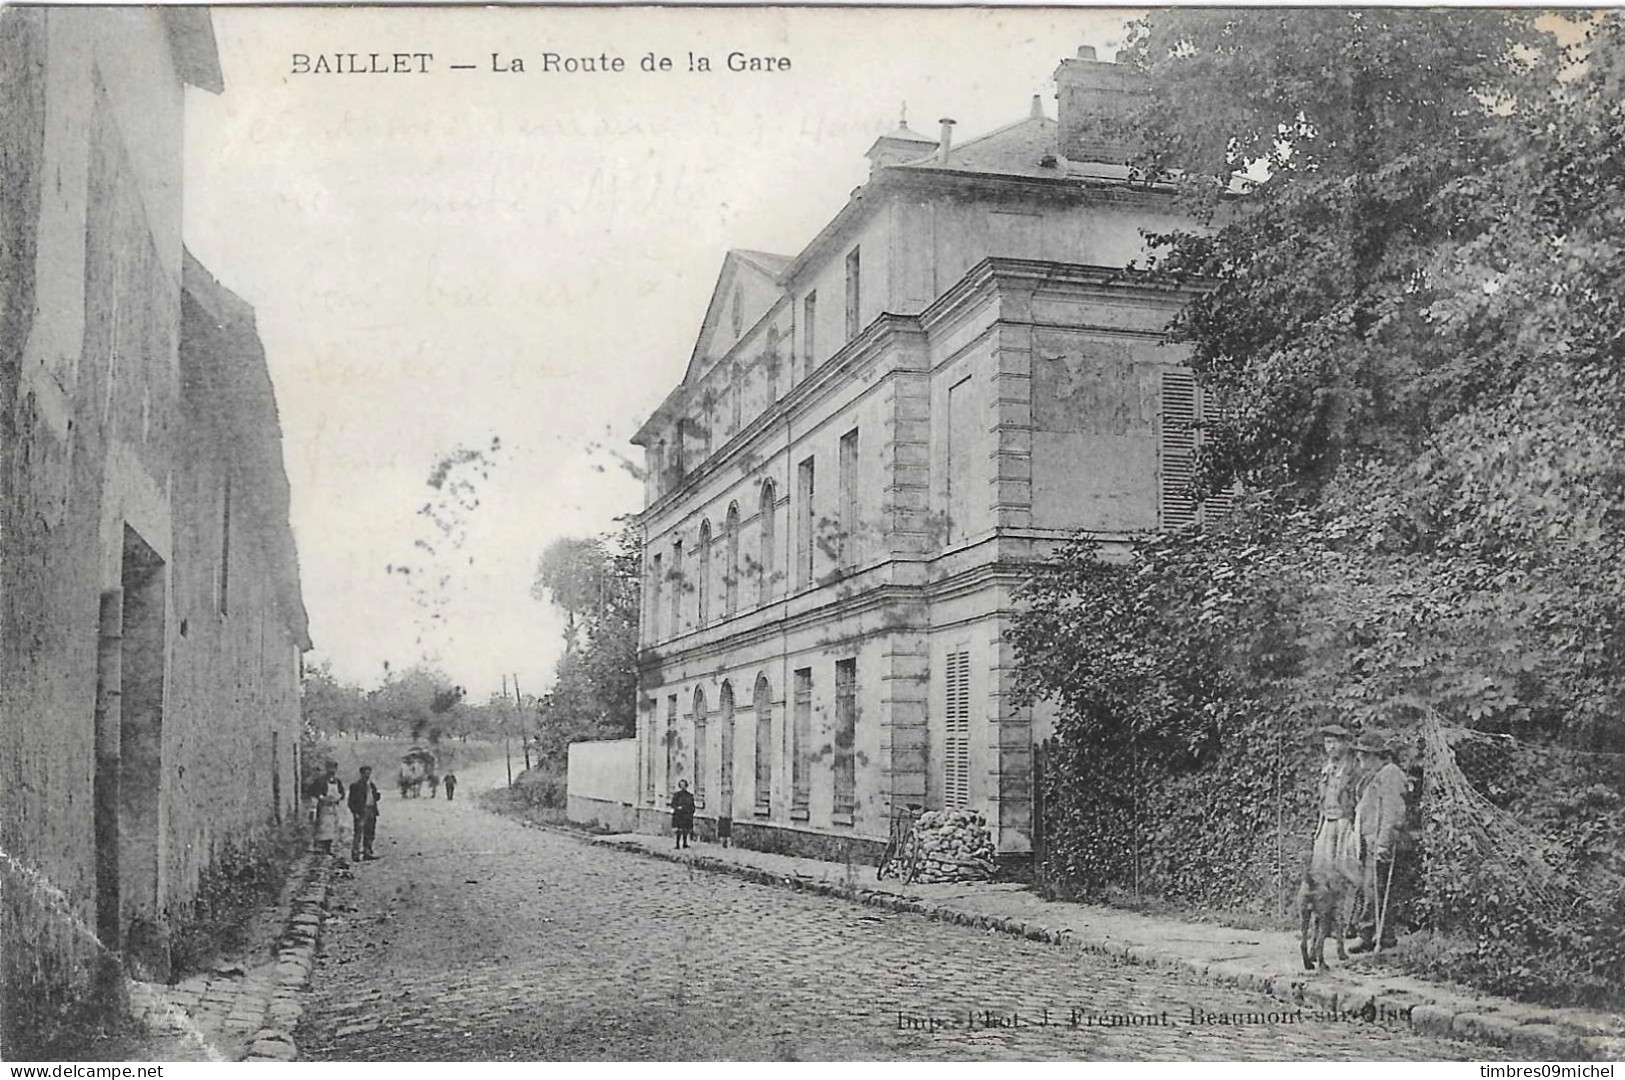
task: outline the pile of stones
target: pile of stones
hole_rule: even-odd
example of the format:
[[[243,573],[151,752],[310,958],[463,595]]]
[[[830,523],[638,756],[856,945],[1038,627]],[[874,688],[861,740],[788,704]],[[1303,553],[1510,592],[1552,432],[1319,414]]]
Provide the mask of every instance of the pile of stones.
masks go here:
[[[917,819],[912,828],[918,856],[913,881],[925,883],[988,880],[995,872],[993,837],[983,816],[968,810],[927,811]]]

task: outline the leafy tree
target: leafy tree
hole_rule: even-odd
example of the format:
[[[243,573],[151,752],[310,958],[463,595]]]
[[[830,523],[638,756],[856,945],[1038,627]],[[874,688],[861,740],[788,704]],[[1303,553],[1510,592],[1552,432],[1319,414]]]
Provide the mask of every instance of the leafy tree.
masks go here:
[[[1607,772],[1625,742],[1625,313],[1616,284],[1625,268],[1625,24],[1616,13],[1600,19],[1559,80],[1556,53],[1525,12],[1185,11],[1151,15],[1127,57],[1156,77],[1150,150],[1182,174],[1197,212],[1214,211],[1209,229],[1162,236],[1162,272],[1203,278],[1211,289],[1174,324],[1202,381],[1226,406],[1211,429],[1205,483],[1241,477],[1253,492],[1229,521],[1146,539],[1117,562],[1081,541],[1033,576],[1014,638],[1028,696],[1056,702],[1060,740],[1049,795],[1062,806],[1050,870],[1069,886],[1091,892],[1126,883],[1206,905],[1263,907],[1265,871],[1301,857],[1308,829],[1268,851],[1281,826],[1259,819],[1261,805],[1309,821],[1313,751],[1304,736],[1329,718],[1413,737],[1419,715],[1549,748],[1540,769],[1476,776],[1493,808],[1452,806],[1429,796],[1423,910],[1433,925],[1467,934],[1472,943],[1443,964],[1500,992],[1534,992],[1556,1000],[1608,1000],[1625,986],[1625,948],[1617,948],[1625,904],[1619,777]],[[1517,853],[1465,841],[1499,814],[1533,830],[1555,877],[1538,903]],[[1211,179],[1252,159],[1265,161],[1269,175],[1248,197],[1222,207]]]
[[[399,674],[391,673],[382,686],[368,695],[368,706],[372,721],[372,730],[379,735],[405,734],[416,740],[423,739],[431,729],[454,709],[463,697],[463,689],[453,684],[442,671],[420,663]]]
[[[1173,338],[1192,344],[1192,367],[1227,407],[1210,432],[1210,482],[1223,484],[1239,473],[1265,484],[1319,487],[1348,455],[1409,453],[1439,422],[1486,390],[1482,379],[1462,379],[1453,341],[1440,341],[1426,314],[1437,296],[1440,255],[1480,237],[1498,221],[1472,197],[1480,178],[1509,158],[1509,108],[1551,92],[1555,48],[1528,10],[1325,9],[1165,10],[1140,23],[1121,59],[1150,76],[1151,99],[1136,127],[1151,132],[1146,155],[1182,176],[1189,209],[1217,230],[1193,229],[1160,236],[1159,268],[1174,276],[1205,278],[1213,289],[1189,305],[1174,325]],[[1232,172],[1250,165],[1266,173],[1237,208],[1217,205]]]
[[[329,664],[315,664],[306,669],[301,686],[301,708],[305,725],[313,732],[326,738],[346,734],[357,736],[364,725],[366,713],[364,694],[358,687],[340,682],[334,677]]]
[[[555,540],[540,560],[532,595],[548,598],[566,613],[566,650],[557,668],[554,688],[541,698],[539,720],[545,745],[572,738],[616,738],[632,735],[636,724],[637,647],[641,600],[641,550],[637,530],[630,525],[615,537]]]
[[[610,570],[610,557],[602,539],[561,538],[549,544],[539,560],[532,590],[532,598],[549,601],[564,612],[566,621],[565,634],[566,649],[571,652],[578,647],[581,621],[591,618],[604,602]]]

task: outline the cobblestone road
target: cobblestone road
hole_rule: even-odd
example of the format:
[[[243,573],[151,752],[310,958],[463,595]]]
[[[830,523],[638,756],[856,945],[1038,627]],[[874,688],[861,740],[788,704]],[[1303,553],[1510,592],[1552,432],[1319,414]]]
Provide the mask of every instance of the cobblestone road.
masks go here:
[[[1296,1021],[1257,1024],[1192,1024],[1192,1013],[1278,1013],[1285,1007],[1271,998],[1011,937],[760,885],[596,846],[489,815],[469,801],[390,799],[380,820],[379,862],[361,864],[337,889],[306,1016],[296,1036],[303,1057],[316,1060],[785,1059],[1465,1059],[1483,1054],[1474,1048],[1364,1022]],[[1152,1019],[1126,1028],[1090,1025],[1101,1014]]]

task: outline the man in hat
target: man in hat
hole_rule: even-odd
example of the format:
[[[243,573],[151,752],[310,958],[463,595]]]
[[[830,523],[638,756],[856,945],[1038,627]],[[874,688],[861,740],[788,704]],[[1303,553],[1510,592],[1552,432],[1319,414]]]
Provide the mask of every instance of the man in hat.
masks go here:
[[[1357,766],[1357,802],[1354,817],[1354,829],[1361,851],[1361,875],[1358,926],[1359,942],[1349,948],[1352,953],[1372,951],[1379,938],[1382,949],[1394,947],[1398,892],[1394,888],[1395,856],[1405,840],[1403,829],[1409,780],[1405,772],[1388,759],[1388,745],[1378,733],[1368,731],[1354,744]]]
[[[1352,736],[1346,727],[1331,723],[1320,728],[1325,756],[1319,779],[1319,819],[1310,860],[1311,871],[1328,877],[1339,876],[1351,895],[1360,882],[1360,867],[1357,838],[1354,827],[1357,776],[1350,752]]]
[[[371,861],[376,858],[373,849],[380,802],[379,792],[371,779],[372,770],[371,766],[360,766],[358,779],[349,786],[347,803],[353,817],[354,829],[352,836],[352,862],[365,860]]]

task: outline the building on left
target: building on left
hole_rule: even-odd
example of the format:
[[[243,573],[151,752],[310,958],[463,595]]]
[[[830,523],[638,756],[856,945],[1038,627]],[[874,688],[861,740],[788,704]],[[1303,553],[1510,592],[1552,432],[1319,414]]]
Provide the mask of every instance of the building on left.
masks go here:
[[[298,813],[301,655],[309,649],[275,399],[252,308],[217,282],[183,247],[184,106],[189,92],[224,89],[207,8],[10,8],[0,13],[0,769],[0,873],[7,1046],[22,1050],[40,1017],[131,977],[164,978],[171,968],[171,932],[186,916],[201,877],[228,851],[267,836]]]

